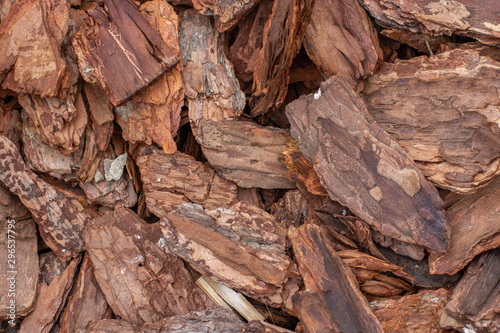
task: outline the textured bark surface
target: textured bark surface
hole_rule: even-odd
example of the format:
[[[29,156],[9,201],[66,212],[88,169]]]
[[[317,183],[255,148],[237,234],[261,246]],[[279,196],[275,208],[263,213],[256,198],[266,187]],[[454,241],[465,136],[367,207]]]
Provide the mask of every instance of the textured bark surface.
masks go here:
[[[31,333],[36,332],[45,333],[49,333],[57,320],[59,315],[62,310],[73,284],[75,275],[82,257],[77,257],[61,272],[55,276],[48,285],[41,280],[38,287],[36,304],[33,311],[27,316],[24,319],[19,330],[20,333]]]
[[[164,235],[168,249],[188,262],[198,271],[231,288],[235,289],[275,307],[282,307],[286,296],[281,295],[285,288],[285,283],[296,274],[288,270],[293,269],[291,260],[285,253],[286,230],[269,214],[261,209],[243,202],[239,202],[228,209],[220,208],[213,210],[204,210],[201,206],[193,204],[183,204],[175,211],[163,217],[161,221]]]
[[[450,35],[455,34],[475,38],[485,44],[500,45],[500,31],[498,27],[500,20],[497,14],[498,7],[496,2],[486,2],[478,0],[465,0],[449,2],[443,2],[431,0],[389,0],[385,1],[379,0],[361,0],[361,2],[368,11],[381,26],[393,27],[432,35]]]
[[[59,332],[64,333],[78,332],[80,330],[85,330],[91,321],[95,319],[102,319],[109,307],[103,294],[96,281],[90,255],[86,254],[81,265],[78,277],[71,295],[69,297],[63,313],[61,315],[61,320]]]
[[[253,94],[250,103],[252,108],[251,115],[255,116],[266,113],[270,109],[280,108],[283,105],[288,89],[290,67],[295,56],[299,52],[315,0],[285,0],[274,2],[272,13],[265,25],[263,42],[263,46],[255,63]]]
[[[397,300],[393,300],[375,301],[370,303],[370,307],[379,321],[385,332],[418,333],[444,333],[448,331],[438,328],[439,319],[444,308],[448,302],[451,296],[451,292],[446,289],[441,289],[437,290],[426,290],[422,291],[417,294],[405,296]]]
[[[286,148],[286,143],[292,138],[287,130],[270,127],[265,127],[249,122],[229,120],[217,122],[201,120],[197,134],[197,138],[210,165],[224,178],[235,182],[238,186],[248,188],[254,187],[270,189],[277,188],[295,188],[294,184],[288,177],[283,152]]]
[[[81,234],[84,227],[91,218],[78,201],[67,198],[53,187],[41,179],[26,166],[19,152],[12,142],[4,136],[0,136],[0,179],[11,192],[19,197],[32,214],[39,227],[40,234],[45,242],[60,258],[67,260],[78,255],[82,250],[84,244]]]
[[[328,246],[327,240],[321,228],[315,225],[309,224],[296,228],[291,228],[289,234],[300,271],[304,279],[305,291],[298,293],[294,298],[294,305],[298,315],[307,332],[383,332],[382,328],[370,309],[366,300],[361,293],[353,275],[342,263],[339,257],[332,248]]]
[[[342,77],[355,89],[361,90],[363,85],[362,80],[367,76],[371,75],[377,66],[382,60],[382,51],[379,46],[379,39],[370,17],[356,0],[316,0],[304,40],[304,46],[312,61],[328,76],[336,75]]]
[[[425,53],[429,55],[432,53],[437,53],[440,49],[442,44],[450,43],[451,39],[452,38],[444,35],[440,36],[429,36],[422,33],[414,33],[406,30],[394,29],[385,29],[380,32],[382,35],[398,41],[399,42],[406,44],[414,48],[420,52]]]
[[[187,10],[181,13],[181,22],[179,32],[179,40],[182,52],[183,70],[182,75],[186,90],[185,94],[188,100],[189,118],[195,129],[201,119],[207,119],[217,121],[224,119],[235,118],[242,114],[245,103],[245,95],[241,90],[232,65],[226,57],[222,36],[213,25],[209,17],[204,16],[193,10]]]
[[[497,177],[492,183],[473,194],[468,196],[464,196],[450,206],[447,211],[448,219],[451,229],[450,247],[446,253],[440,254],[431,254],[429,258],[430,270],[432,274],[452,274],[456,273],[466,266],[473,258],[482,252],[500,247],[500,207],[499,203],[500,193],[500,178]]]
[[[110,306],[115,314],[132,323],[140,325],[146,322],[155,322],[167,316],[187,313],[192,310],[202,310],[206,308],[208,303],[205,295],[195,284],[193,278],[180,259],[164,251],[165,241],[162,237],[162,232],[158,224],[148,224],[129,209],[118,207],[113,211],[100,218],[94,219],[85,232],[85,237],[87,248],[92,260],[96,279]]]
[[[156,148],[144,147],[138,153],[136,162],[139,167],[148,209],[159,218],[174,210],[182,203],[187,203],[191,202],[203,205],[208,208],[228,207],[237,202],[237,188],[235,184],[224,179],[217,175],[215,171],[190,156],[178,152],[169,156]]]
[[[303,154],[310,161],[331,198],[338,201],[382,234],[399,241],[424,247],[431,251],[444,251],[448,244],[450,231],[445,219],[443,203],[436,190],[423,176],[413,162],[390,136],[379,127],[369,115],[365,103],[344,80],[333,77],[322,85],[318,93],[302,97],[287,106],[286,113],[292,125],[291,134],[296,139]]]
[[[170,46],[163,40],[161,35],[155,30],[141,14],[134,2],[128,1],[104,0],[108,12],[96,5],[87,11],[89,17],[73,37],[72,44],[78,59],[80,73],[86,81],[99,86],[105,90],[114,105],[119,105],[125,102],[137,92],[148,85],[165,71],[165,69],[173,67],[179,60]]]
[[[0,59],[0,80],[2,89],[9,89],[21,94],[36,94],[42,97],[53,97],[65,94],[69,86],[69,74],[64,60],[60,52],[61,47],[68,28],[69,5],[66,1],[36,0],[25,0],[14,3],[7,16],[0,23],[0,48],[2,52]]]
[[[454,290],[451,299],[444,309],[440,319],[440,327],[447,328],[464,329],[464,327],[471,329],[476,329],[482,332],[498,332],[500,329],[500,301],[498,296],[500,292],[500,249],[496,249],[485,253],[475,259],[468,268],[464,276]]]
[[[118,123],[122,129],[124,139],[132,143],[143,142],[150,144],[154,142],[160,145],[166,153],[174,153],[177,149],[173,138],[179,127],[181,108],[184,104],[184,87],[181,74],[183,64],[179,62],[176,66],[167,71],[146,88],[135,96],[131,101],[116,109]],[[139,8],[152,27],[158,31],[162,38],[170,47],[176,56],[180,58],[180,50],[178,34],[178,17],[172,6],[165,1],[156,0],[145,3]]]
[[[259,4],[260,0],[216,0],[214,8],[214,13],[215,25],[219,31],[223,32],[232,28],[250,11],[257,5]]]
[[[473,193],[477,188],[485,185],[496,175],[500,174],[500,99],[498,95],[500,84],[497,79],[500,74],[500,64],[471,50],[453,50],[431,57],[420,57],[392,64],[387,63],[381,66],[379,71],[368,79],[363,94],[373,117],[382,128],[395,136],[400,144],[431,181],[444,188],[461,193]]]

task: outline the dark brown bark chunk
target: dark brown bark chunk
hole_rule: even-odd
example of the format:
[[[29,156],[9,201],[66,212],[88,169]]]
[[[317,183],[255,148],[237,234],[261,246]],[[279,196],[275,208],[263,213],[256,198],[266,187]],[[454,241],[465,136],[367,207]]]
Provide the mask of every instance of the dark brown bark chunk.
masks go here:
[[[0,136],[0,179],[12,193],[19,196],[24,205],[30,210],[39,227],[40,233],[45,242],[61,259],[67,260],[78,255],[82,250],[84,244],[81,233],[86,223],[90,220],[90,216],[84,210],[80,203],[75,200],[70,200],[52,186],[41,179],[26,166],[19,152],[12,142],[4,136]]]
[[[302,97],[287,106],[286,112],[291,124],[291,134],[296,139],[303,154],[310,161],[332,199],[337,200],[383,235],[404,242],[424,247],[432,251],[444,251],[448,244],[450,231],[445,219],[443,203],[436,190],[423,176],[412,161],[389,135],[376,125],[368,113],[365,103],[359,95],[342,79],[332,77],[322,85],[317,93]]]
[[[146,322],[155,322],[167,316],[186,313],[192,310],[204,310],[207,306],[206,296],[195,284],[192,277],[180,259],[164,251],[165,241],[162,237],[162,232],[158,224],[148,224],[129,209],[118,207],[115,211],[111,212],[100,218],[94,219],[85,232],[86,245],[93,263],[95,277],[110,306],[115,314],[132,323],[140,325]]]
[[[223,178],[233,181],[239,186],[247,188],[255,187],[268,189],[281,188],[289,189],[295,187],[294,183],[288,178],[283,152],[286,148],[286,143],[292,138],[287,130],[271,127],[265,127],[249,122],[227,120],[218,122],[201,120],[197,134],[197,139],[201,146],[204,154],[210,164]]]
[[[363,85],[362,80],[371,74],[382,60],[382,51],[379,46],[379,41],[377,33],[370,18],[366,12],[356,0],[316,0],[304,40],[304,46],[308,54],[316,65],[329,76],[336,75],[342,77],[355,89],[361,90]]]
[[[291,228],[289,234],[294,250],[300,271],[304,279],[305,291],[299,293],[293,298],[294,306],[307,332],[383,332],[382,328],[370,309],[366,300],[361,293],[353,275],[342,263],[339,257],[332,248],[328,246],[326,238],[321,228],[315,225],[309,224],[296,228]]]
[[[500,74],[500,64],[472,50],[453,50],[431,57],[420,57],[392,64],[384,63],[378,72],[367,80],[363,93],[371,114],[382,128],[395,136],[402,147],[416,162],[428,179],[449,190],[466,194],[472,193],[489,182],[500,173],[500,102],[497,91],[500,87],[497,78]]]

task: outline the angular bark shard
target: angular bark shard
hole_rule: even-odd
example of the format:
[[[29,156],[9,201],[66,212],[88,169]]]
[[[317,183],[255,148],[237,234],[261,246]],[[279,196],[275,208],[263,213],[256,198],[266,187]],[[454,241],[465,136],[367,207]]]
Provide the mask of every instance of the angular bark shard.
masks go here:
[[[148,209],[159,218],[174,210],[182,203],[194,202],[209,208],[228,207],[237,202],[237,188],[235,184],[224,179],[217,175],[215,171],[190,156],[178,152],[171,155],[167,155],[157,149],[144,147],[137,155],[136,162],[139,168]]]
[[[60,272],[48,285],[43,282],[39,284],[37,299],[34,309],[28,316],[24,318],[19,331],[21,333],[30,333],[35,332],[46,333],[50,332],[65,304],[68,295],[73,284],[73,280],[82,257],[77,257],[71,261],[65,270]]]
[[[360,0],[363,5],[381,26],[392,27],[432,35],[457,35],[475,38],[485,44],[500,45],[500,31],[498,27],[500,20],[496,14],[498,7],[496,3],[477,0],[468,0],[454,1],[449,3],[430,0],[412,0],[408,1],[394,0]]]
[[[423,176],[412,161],[389,135],[376,125],[369,115],[364,101],[346,82],[339,78],[333,77],[322,85],[317,93],[302,97],[286,106],[286,114],[292,125],[291,134],[296,139],[303,154],[310,161],[331,198],[338,201],[382,234],[400,241],[424,247],[431,251],[444,251],[448,244],[450,231],[446,221],[443,209],[443,203],[436,190]]]
[[[250,104],[252,106],[251,115],[256,116],[266,113],[270,109],[282,106],[287,92],[289,80],[289,72],[294,58],[300,50],[315,0],[285,0],[274,2],[272,13],[266,24],[264,32],[263,46],[255,63],[253,95]]]
[[[239,202],[228,209],[220,208],[213,210],[204,210],[201,206],[194,204],[181,204],[177,210],[163,217],[160,221],[168,249],[188,262],[198,271],[229,287],[237,290],[247,295],[258,299],[271,306],[280,307],[284,301],[281,294],[289,277],[293,275],[289,271],[292,264],[290,259],[285,253],[286,230],[270,215],[261,209],[243,202]]]
[[[249,122],[230,120],[216,122],[212,121],[201,120],[197,134],[197,139],[202,147],[205,156],[211,165],[223,178],[233,181],[239,186],[247,188],[254,187],[270,189],[279,188],[294,188],[295,184],[288,178],[283,152],[286,148],[286,143],[292,138],[287,130],[271,127],[265,127]]]
[[[179,59],[158,33],[141,14],[135,3],[129,0],[125,1],[105,0],[107,12],[97,5],[88,10],[89,17],[73,37],[72,44],[78,59],[80,73],[87,82],[95,84],[104,89],[115,106],[124,103],[137,92],[148,85],[165,71],[165,69],[173,67]],[[123,71],[124,67],[130,70]]]
[[[490,184],[471,195],[463,197],[451,205],[447,211],[448,220],[451,228],[450,248],[447,252],[439,254],[431,254],[429,258],[430,273],[434,274],[455,274],[463,268],[476,256],[482,252],[500,247],[500,206],[498,203],[500,196],[500,177],[496,177]]]
[[[398,138],[398,142],[415,161],[426,177],[441,187],[460,193],[469,194],[488,183],[496,175],[500,174],[500,101],[497,91],[500,87],[497,77],[500,73],[500,64],[472,50],[454,50],[430,57],[420,57],[392,64],[384,63],[378,72],[367,80],[363,93],[371,114],[381,127]]]
[[[34,94],[39,95],[43,98],[48,97],[63,96],[69,86],[69,73],[60,52],[61,46],[68,29],[69,5],[66,1],[36,0],[25,0],[15,2],[8,14],[2,21],[0,27],[0,49],[4,52],[0,58],[0,79],[2,88],[12,90],[20,94]]]
[[[10,191],[19,197],[23,203],[31,212],[39,227],[40,233],[46,244],[63,260],[67,260],[78,255],[82,250],[84,244],[81,233],[86,223],[90,220],[90,216],[84,210],[80,203],[74,200],[69,200],[52,186],[42,180],[26,166],[19,152],[12,142],[4,136],[0,136],[0,179]]]
[[[316,0],[304,40],[304,46],[308,54],[316,65],[329,76],[336,75],[342,77],[355,89],[361,90],[363,85],[362,80],[367,76],[371,75],[382,60],[382,51],[379,46],[379,39],[370,17],[356,0]]]
[[[339,257],[329,246],[321,228],[315,225],[309,224],[296,228],[291,228],[289,234],[299,266],[300,271],[304,279],[305,291],[298,293],[294,298],[294,305],[299,317],[308,332],[383,332],[382,328],[369,307],[368,303],[359,290],[355,279],[351,272],[342,263]]]
[[[500,292],[500,249],[496,249],[485,253],[475,259],[468,268],[464,276],[454,290],[451,299],[445,308],[441,316],[439,326],[443,328],[453,328],[458,329],[466,327],[486,332],[497,332],[500,328],[500,302],[498,296]]]
[[[426,333],[446,333],[447,331],[438,328],[439,318],[444,308],[448,302],[451,296],[451,291],[446,289],[440,289],[438,290],[423,290],[417,294],[405,296],[397,300],[392,300],[374,301],[370,303],[370,306],[385,332],[403,332]]]
[[[206,298],[202,291],[195,285],[193,278],[180,259],[164,251],[165,241],[162,237],[162,232],[158,224],[148,224],[129,209],[118,207],[113,211],[100,218],[94,219],[84,233],[87,248],[91,256],[96,279],[110,306],[115,314],[132,323],[140,325],[146,322],[155,322],[167,316],[186,313],[192,310],[202,310],[207,307]]]
[[[214,9],[215,25],[220,32],[228,30],[235,26],[241,19],[257,5],[259,4],[260,0],[216,0],[215,3]]]
[[[205,119],[217,121],[224,119],[235,118],[242,114],[245,103],[245,95],[240,89],[239,82],[235,76],[233,67],[225,55],[222,37],[212,24],[210,18],[202,15],[193,10],[185,10],[181,15],[181,23],[179,33],[183,64],[184,68],[182,74],[186,90],[185,94],[188,100],[189,117],[196,135],[196,128],[201,119]]]
[[[89,106],[89,110],[92,117],[99,126],[101,126],[106,123],[114,120],[114,116],[112,110],[112,106],[107,96],[103,90],[96,86],[92,84],[85,82],[83,85],[83,90],[84,96],[86,102]]]

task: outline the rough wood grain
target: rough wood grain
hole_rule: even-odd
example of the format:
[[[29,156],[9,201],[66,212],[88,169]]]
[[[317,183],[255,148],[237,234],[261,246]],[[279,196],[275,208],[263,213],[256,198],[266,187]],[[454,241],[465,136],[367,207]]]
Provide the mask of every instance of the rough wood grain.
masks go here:
[[[307,332],[383,332],[382,328],[370,309],[368,303],[359,290],[355,279],[350,271],[342,263],[338,255],[328,245],[326,237],[320,227],[309,223],[298,228],[290,228],[289,234],[301,274],[304,279],[305,291],[298,293],[294,298],[293,302],[299,318],[304,325]]]
[[[500,178],[496,177],[490,184],[471,195],[463,197],[449,207],[447,211],[448,220],[451,228],[450,246],[447,252],[440,254],[431,254],[429,257],[429,265],[431,274],[455,274],[463,268],[476,256],[482,252],[500,247],[500,207],[499,203],[500,193]]]
[[[478,0],[466,0],[447,2],[443,2],[431,0],[360,0],[362,4],[381,26],[392,27],[432,35],[457,35],[475,38],[485,44],[500,45],[500,31],[498,27],[500,20],[496,14],[499,5],[495,2],[486,2]]]
[[[162,232],[158,224],[148,224],[127,208],[117,207],[115,211],[111,212],[100,218],[94,219],[84,233],[87,248],[92,260],[96,279],[110,306],[115,314],[132,323],[140,325],[146,322],[155,322],[167,316],[186,313],[192,310],[204,310],[207,306],[206,296],[195,284],[193,278],[180,259],[164,251],[165,241],[162,237]]]
[[[157,149],[150,147],[144,147],[137,154],[136,162],[139,168],[148,209],[154,214],[161,217],[175,209],[182,203],[194,202],[209,208],[228,207],[237,202],[237,188],[235,184],[224,179],[217,175],[215,171],[192,157],[178,152],[169,156]]]
[[[416,294],[405,296],[397,300],[392,300],[374,301],[370,303],[370,307],[379,321],[385,332],[418,333],[445,333],[448,331],[438,328],[439,319],[444,308],[448,302],[451,296],[451,291],[447,289],[440,289],[438,290],[424,290]]]
[[[286,289],[285,284],[290,277],[294,277],[291,259],[285,253],[285,246],[286,230],[270,215],[262,209],[244,202],[240,202],[227,209],[204,210],[201,206],[194,204],[181,204],[177,210],[163,217],[160,221],[168,249],[188,262],[199,272],[210,277],[214,280],[274,307],[284,306],[285,298],[282,294]]]
[[[179,40],[181,48],[183,64],[184,68],[182,74],[186,90],[185,94],[188,100],[189,118],[196,134],[196,128],[200,119],[207,119],[217,121],[230,118],[235,118],[242,114],[245,103],[245,95],[241,90],[232,65],[226,57],[224,49],[224,45],[221,34],[214,27],[209,17],[204,16],[193,10],[182,11],[179,35]]]
[[[27,168],[19,152],[12,142],[4,136],[0,136],[0,179],[10,191],[19,197],[23,203],[31,212],[39,227],[40,234],[47,245],[63,260],[67,260],[78,255],[82,250],[84,244],[81,233],[86,223],[90,220],[90,216],[84,210],[80,203],[75,200],[70,200]]]
[[[452,37],[441,35],[443,36],[429,36],[422,33],[414,33],[406,30],[396,29],[385,29],[380,32],[382,35],[397,41],[401,43],[406,44],[414,48],[420,52],[425,53],[431,55],[438,52],[442,44],[450,43]]]
[[[135,3],[129,0],[124,1],[104,0],[108,12],[96,5],[86,11],[90,16],[74,35],[72,41],[73,48],[78,58],[79,70],[85,81],[99,86],[106,91],[111,101],[115,106],[124,103],[137,92],[148,85],[159,76],[164,73],[165,69],[173,67],[179,60],[171,48],[141,14]]]
[[[392,64],[384,63],[378,72],[367,80],[363,94],[373,117],[382,128],[397,137],[399,143],[422,170],[424,175],[441,187],[461,193],[472,193],[500,173],[500,101],[498,94],[500,87],[497,77],[500,73],[500,64],[472,50],[454,50],[430,57],[420,57]]]
[[[64,333],[71,333],[85,330],[91,321],[95,319],[102,319],[109,307],[103,294],[97,283],[89,254],[87,252],[84,256],[80,269],[79,274],[74,287],[61,316],[61,320],[59,332]]]
[[[300,50],[315,0],[285,0],[274,2],[272,13],[267,22],[264,31],[263,46],[255,63],[254,74],[254,82],[252,98],[250,104],[252,108],[251,115],[255,116],[266,113],[271,108],[278,108],[283,105],[288,88],[290,67],[294,58]]]
[[[377,33],[370,18],[362,6],[355,0],[316,0],[304,40],[304,46],[308,54],[316,65],[328,76],[337,75],[345,79],[354,89],[361,90],[363,86],[362,80],[367,76],[371,75],[382,60],[382,51],[379,46],[379,41]]]
[[[224,178],[235,182],[238,186],[248,188],[254,187],[270,189],[279,188],[289,189],[296,186],[287,176],[288,171],[284,162],[285,158],[283,152],[286,148],[286,144],[291,138],[287,130],[271,127],[265,127],[249,122],[230,120],[216,122],[212,121],[202,120],[199,124],[197,139],[201,146],[204,154],[212,167]]]
[[[65,1],[39,0],[24,0],[15,2],[9,12],[2,20],[0,26],[0,48],[2,52],[0,59],[0,81],[3,89],[9,89],[21,94],[34,94],[39,95],[43,98],[64,95],[69,86],[69,74],[60,50],[68,28],[69,4]]]
[[[466,328],[483,332],[498,332],[500,329],[500,299],[498,296],[500,292],[500,249],[496,249],[482,254],[473,261],[469,266],[465,274],[453,291],[451,299],[444,309],[440,319],[439,326],[445,328],[449,328],[462,329]]]
[[[217,29],[221,32],[229,30],[235,26],[241,19],[257,5],[259,4],[260,0],[218,0],[215,1],[214,12],[215,25]]]
[[[369,115],[364,100],[341,78],[333,77],[322,84],[319,93],[304,96],[286,106],[286,114],[292,125],[291,134],[296,139],[303,154],[310,161],[331,198],[340,202],[376,230],[388,237],[407,243],[427,248],[431,251],[444,251],[448,245],[450,231],[445,219],[443,203],[436,190],[423,176],[413,162],[390,136],[377,125]]]
[[[81,258],[80,256],[71,261],[64,271],[58,272],[49,284],[40,281],[38,288],[36,303],[32,312],[24,318],[19,331],[21,333],[49,333],[57,320],[62,310],[72,286],[74,277],[77,271]]]

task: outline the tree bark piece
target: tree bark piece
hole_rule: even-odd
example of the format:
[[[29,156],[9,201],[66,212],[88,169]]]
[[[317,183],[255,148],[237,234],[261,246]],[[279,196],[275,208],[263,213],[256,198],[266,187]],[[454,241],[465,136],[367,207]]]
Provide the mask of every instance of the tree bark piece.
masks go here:
[[[447,3],[431,0],[412,0],[408,1],[396,0],[389,0],[385,1],[377,0],[360,0],[363,5],[381,26],[392,27],[431,35],[446,35],[450,36],[453,34],[479,39],[478,40],[485,44],[500,45],[500,32],[498,28],[500,21],[496,13],[498,9],[497,4],[493,2],[486,3],[479,0],[464,0]]]
[[[81,233],[86,223],[90,220],[90,216],[84,210],[80,203],[74,200],[69,200],[61,193],[41,179],[26,166],[19,152],[12,142],[4,136],[0,136],[0,179],[12,193],[19,196],[24,205],[30,210],[39,227],[40,233],[46,244],[63,260],[67,260],[78,255],[82,250],[84,244]]]
[[[430,270],[431,274],[454,274],[458,272],[463,268],[476,256],[482,252],[500,247],[500,206],[497,201],[500,197],[500,178],[497,177],[487,186],[481,189],[474,194],[463,197],[449,207],[447,211],[448,219],[451,229],[450,247],[447,252],[440,254],[431,254],[429,258]]]
[[[217,0],[215,2],[214,11],[215,25],[220,32],[229,30],[235,26],[241,19],[257,5],[259,4],[260,0],[239,0],[235,1],[229,0]]]
[[[69,5],[66,1],[36,0],[24,0],[14,3],[8,14],[2,21],[0,27],[0,49],[4,51],[0,60],[0,79],[2,88],[12,90],[20,94],[39,94],[42,98],[60,96],[64,95],[69,86],[69,73],[60,52],[61,47],[68,28],[69,10]]]
[[[39,284],[37,299],[34,309],[28,316],[24,318],[19,331],[21,333],[49,333],[51,330],[64,306],[65,302],[73,284],[73,280],[82,257],[78,257],[73,259],[66,269],[58,274],[48,285],[42,282]]]
[[[470,329],[486,332],[497,332],[500,328],[500,302],[498,296],[500,292],[500,249],[496,249],[485,253],[475,259],[468,268],[464,276],[454,290],[451,299],[445,308],[441,316],[439,325],[443,328],[453,328],[458,329],[466,327]]]
[[[174,210],[182,203],[187,203],[191,202],[203,205],[208,208],[228,207],[237,202],[237,189],[236,185],[218,176],[214,170],[197,161],[193,157],[178,152],[171,155],[167,155],[155,148],[143,147],[137,155],[136,162],[139,168],[148,209],[159,218]]]
[[[204,210],[201,206],[194,204],[181,204],[177,210],[163,217],[160,221],[168,249],[188,262],[199,272],[210,277],[214,280],[275,307],[281,307],[284,301],[280,294],[288,279],[294,275],[289,272],[292,263],[290,259],[285,253],[286,230],[270,215],[262,209],[240,202],[228,209],[220,208],[213,210]]]
[[[198,124],[201,119],[207,119],[217,121],[224,119],[236,118],[242,114],[245,103],[245,95],[240,89],[239,82],[235,76],[233,67],[225,55],[222,37],[212,24],[210,18],[202,15],[193,10],[187,10],[181,13],[181,21],[179,33],[183,64],[184,68],[182,74],[186,90],[185,94],[188,100],[189,116],[195,135]]]
[[[197,138],[209,163],[223,178],[233,181],[239,186],[247,188],[256,187],[270,189],[281,188],[288,189],[296,186],[288,177],[283,152],[286,148],[286,144],[291,138],[287,130],[270,127],[265,127],[249,122],[230,120],[216,122],[212,121],[202,120],[199,126]]]
[[[424,247],[431,251],[444,251],[448,245],[450,231],[446,221],[443,209],[443,203],[436,190],[423,176],[412,161],[389,135],[377,126],[369,114],[363,100],[346,82],[339,78],[333,77],[322,85],[317,93],[302,97],[287,106],[286,112],[291,124],[291,134],[296,139],[303,154],[310,161],[332,199],[337,200],[375,229],[388,237],[407,243]]]
[[[104,0],[108,13],[98,6],[94,6],[87,11],[89,17],[73,37],[72,44],[77,55],[80,73],[87,82],[97,85],[104,89],[115,106],[124,103],[138,91],[147,86],[164,72],[166,68],[171,68],[180,60],[170,47],[155,30],[142,15],[136,5],[131,1]],[[124,71],[124,67],[129,69]]]
[[[291,67],[293,60],[300,50],[315,0],[284,0],[274,2],[272,13],[267,22],[264,31],[263,45],[255,64],[254,75],[254,83],[252,99],[250,102],[252,108],[251,115],[255,116],[263,114],[272,108],[278,108],[283,105],[288,89],[290,67]]]
[[[441,289],[437,290],[423,290],[417,294],[405,296],[397,300],[371,301],[370,306],[383,328],[385,332],[420,333],[445,333],[448,331],[438,328],[439,319],[444,308],[448,302],[451,296],[451,291],[446,289]]]
[[[129,209],[118,207],[114,211],[94,220],[86,230],[84,235],[87,247],[93,263],[95,277],[110,306],[115,314],[134,324],[141,325],[146,322],[155,322],[167,316],[187,313],[192,310],[202,310],[207,307],[206,298],[202,291],[196,286],[191,275],[185,267],[182,261],[170,254],[164,252],[165,241],[162,237],[162,233],[158,224],[148,224]]]
[[[339,257],[332,248],[328,246],[327,240],[320,227],[309,223],[298,228],[290,228],[289,234],[300,271],[304,279],[305,291],[296,295],[293,302],[299,318],[308,332],[383,332],[382,328],[369,307],[368,303],[359,290],[355,279],[351,272],[342,263]]]
[[[371,75],[382,59],[382,51],[379,46],[379,41],[377,33],[370,18],[362,6],[355,0],[316,0],[304,40],[304,46],[308,54],[316,65],[329,76],[336,75],[345,79],[354,89],[361,90],[363,85],[362,80],[367,76]]]
[[[75,286],[73,291],[69,298],[61,317],[60,333],[70,333],[85,329],[93,319],[101,320],[109,308],[103,293],[97,283],[89,254],[85,254]]]
[[[363,93],[372,116],[383,129],[396,136],[400,144],[415,161],[429,179],[441,187],[460,193],[469,194],[488,183],[494,177],[500,173],[500,100],[496,92],[500,87],[496,79],[500,72],[500,64],[471,50],[453,50],[429,58],[421,57],[392,64],[383,64],[377,73],[369,78]]]

